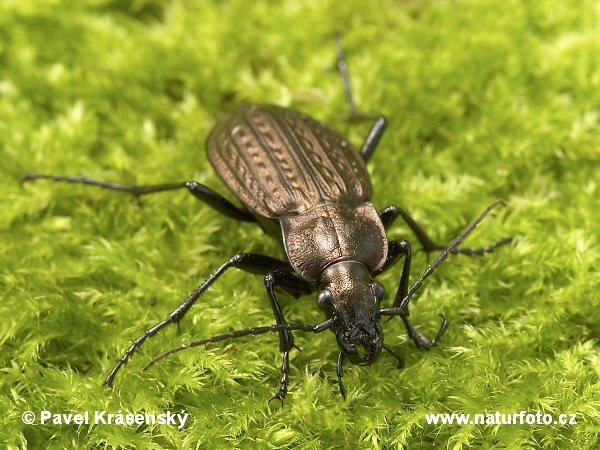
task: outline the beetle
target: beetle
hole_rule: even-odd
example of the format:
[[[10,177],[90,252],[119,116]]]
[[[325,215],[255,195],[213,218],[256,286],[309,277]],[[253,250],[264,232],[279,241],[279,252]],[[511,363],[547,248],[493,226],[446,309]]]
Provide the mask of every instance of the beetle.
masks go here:
[[[213,189],[194,181],[144,186],[130,186],[83,177],[26,173],[22,180],[42,178],[95,185],[140,196],[158,192],[186,189],[198,199],[225,216],[241,222],[256,222],[266,233],[281,241],[287,260],[254,253],[238,253],[229,259],[196,287],[178,307],[163,320],[136,338],[105,379],[105,384],[111,388],[116,374],[142,344],[169,324],[179,323],[202,294],[229,269],[234,268],[264,276],[264,283],[276,324],[233,332],[179,346],[154,358],[144,369],[170,354],[187,348],[241,336],[277,332],[283,358],[279,390],[271,397],[282,403],[288,391],[290,366],[289,355],[294,345],[293,331],[320,333],[328,329],[334,333],[340,351],[337,361],[338,384],[344,399],[346,391],[342,381],[344,359],[355,365],[371,365],[384,349],[403,365],[395,349],[385,343],[380,322],[382,316],[400,316],[415,345],[427,349],[434,347],[449,325],[445,315],[435,339],[427,339],[409,320],[407,307],[410,299],[426,278],[452,253],[481,255],[510,242],[510,237],[477,249],[459,249],[458,245],[499,201],[493,202],[449,247],[434,242],[406,211],[396,206],[390,206],[378,212],[371,201],[373,190],[366,164],[374,152],[388,123],[383,116],[377,117],[364,143],[359,151],[337,130],[300,112],[273,105],[250,104],[239,106],[218,120],[205,143],[210,162],[223,182],[239,201],[239,205],[234,204]],[[317,304],[327,319],[314,326],[288,323],[285,319],[274,288],[280,288],[296,297],[316,293]],[[399,216],[407,223],[426,252],[442,250],[441,254],[409,289],[409,277],[412,255],[411,244],[405,239],[387,240],[386,231]],[[381,307],[385,289],[375,278],[390,268],[404,257],[401,276],[392,307]],[[338,44],[338,61],[352,113],[354,111],[342,50]]]

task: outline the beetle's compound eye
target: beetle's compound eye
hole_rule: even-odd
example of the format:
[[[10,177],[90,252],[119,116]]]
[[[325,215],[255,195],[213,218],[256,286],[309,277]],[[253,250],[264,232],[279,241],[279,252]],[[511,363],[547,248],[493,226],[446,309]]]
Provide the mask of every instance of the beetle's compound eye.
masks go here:
[[[382,300],[385,295],[386,291],[383,285],[376,281],[373,281],[372,286],[372,288],[373,294],[378,303]]]
[[[317,301],[318,305],[323,311],[328,312],[333,312],[333,297],[331,291],[328,289],[324,289],[319,292],[317,297]]]

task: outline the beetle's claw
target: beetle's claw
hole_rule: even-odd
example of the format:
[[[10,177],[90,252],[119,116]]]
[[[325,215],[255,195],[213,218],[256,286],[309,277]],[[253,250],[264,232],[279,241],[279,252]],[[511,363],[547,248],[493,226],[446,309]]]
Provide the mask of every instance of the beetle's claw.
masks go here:
[[[272,396],[268,402],[268,405],[270,405],[273,400],[277,399],[280,403],[281,408],[283,409],[284,405],[283,395],[280,391]]]

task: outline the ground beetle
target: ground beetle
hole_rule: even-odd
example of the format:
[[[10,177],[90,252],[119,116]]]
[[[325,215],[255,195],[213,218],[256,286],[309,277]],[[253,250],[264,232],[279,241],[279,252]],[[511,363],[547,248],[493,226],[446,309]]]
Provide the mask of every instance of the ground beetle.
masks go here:
[[[89,184],[131,193],[136,196],[157,192],[184,189],[220,213],[239,221],[256,222],[269,234],[282,241],[288,261],[258,254],[242,253],[233,256],[206,279],[165,319],[136,339],[106,378],[105,384],[111,386],[118,371],[144,342],[169,324],[179,322],[197,300],[224,272],[233,267],[263,276],[276,324],[233,332],[182,345],[156,357],[144,369],[170,354],[187,348],[242,336],[278,332],[283,360],[279,391],[271,397],[282,402],[288,390],[289,352],[294,346],[293,331],[320,333],[331,328],[341,351],[336,364],[340,392],[347,397],[342,381],[342,363],[347,358],[352,364],[371,365],[384,349],[402,363],[394,349],[384,342],[380,320],[382,316],[400,316],[416,346],[430,349],[449,327],[445,316],[436,337],[430,341],[409,322],[407,308],[410,298],[423,282],[451,253],[483,254],[511,241],[506,238],[480,249],[457,249],[458,245],[500,200],[494,202],[448,247],[432,241],[419,225],[402,209],[391,205],[378,213],[371,201],[372,187],[365,163],[373,153],[386,127],[384,116],[377,118],[361,150],[357,151],[338,131],[299,112],[277,106],[253,104],[236,108],[218,121],[206,142],[208,156],[219,176],[243,206],[236,206],[211,189],[195,181],[151,186],[129,186],[81,177],[27,173],[22,176],[24,180],[41,178]],[[297,297],[317,291],[317,303],[327,319],[315,326],[286,323],[275,292],[276,286]],[[415,234],[426,252],[444,251],[408,290],[412,246],[403,238],[387,242],[386,230],[399,215]],[[383,308],[380,304],[386,289],[374,279],[393,265],[404,256],[403,268],[393,307]],[[346,66],[338,37],[338,61],[352,117],[358,115],[351,97]]]

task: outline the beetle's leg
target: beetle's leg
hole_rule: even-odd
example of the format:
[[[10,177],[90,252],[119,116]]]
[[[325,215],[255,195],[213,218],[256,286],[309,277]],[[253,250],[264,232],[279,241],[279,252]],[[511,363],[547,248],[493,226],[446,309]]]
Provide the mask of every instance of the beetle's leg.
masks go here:
[[[367,119],[374,117],[370,115],[357,110],[353,97],[347,63],[346,63],[340,34],[336,32],[335,37],[337,52],[337,63],[349,109],[348,121]],[[366,162],[371,157],[379,141],[382,136],[387,124],[385,117],[379,116],[375,121],[360,151],[361,155]]]
[[[32,173],[26,173],[22,175],[22,181],[37,179],[51,179],[55,181],[62,181],[99,186],[104,188],[127,192],[137,197],[151,193],[175,190],[187,188],[194,196],[212,208],[224,215],[231,218],[242,221],[250,222],[257,221],[254,217],[247,209],[242,206],[237,206],[230,202],[218,193],[204,185],[194,181],[167,184],[139,186],[135,185],[126,185],[84,177],[76,176],[53,175]]]
[[[337,53],[337,64],[348,105],[349,109],[349,120],[364,116],[364,113],[359,112],[356,108],[353,98],[347,63],[346,63],[340,34],[336,32],[334,36],[335,40]]]
[[[338,383],[341,395],[342,395],[345,400],[347,397],[347,393],[342,381],[343,373],[343,367],[342,367],[345,356],[344,353],[340,352],[337,362],[337,371]]]
[[[279,325],[287,323],[284,317],[275,294],[274,289],[277,285],[296,297],[301,295],[310,293],[312,290],[310,283],[287,271],[281,271],[279,270],[270,272],[266,275],[264,280],[266,288],[275,317],[276,323]],[[279,332],[280,342],[280,350],[283,354],[283,360],[281,368],[282,376],[280,380],[280,388],[278,392],[271,397],[270,401],[277,399],[283,404],[283,400],[286,396],[289,382],[289,353],[292,348],[295,347],[292,333],[288,330],[282,330]]]
[[[408,286],[412,255],[411,248],[409,242],[401,239],[388,242],[388,255],[386,261],[381,269],[372,274],[376,276],[392,267],[398,260],[400,256],[405,256],[399,287],[394,302],[394,308],[398,308],[402,304],[402,300],[406,298],[408,293]],[[407,303],[402,311],[394,315],[399,315],[403,321],[410,338],[413,339],[417,346],[427,348],[435,346],[437,341],[445,331],[449,325],[444,316],[444,322],[435,339],[431,340],[427,339],[418,329],[412,325],[408,318],[409,314],[407,308]]]
[[[405,257],[402,271],[401,278],[394,302],[394,307],[398,307],[406,295],[408,290],[408,286],[412,255],[411,247],[408,241],[402,239],[399,239],[388,242],[388,253],[387,258],[382,268],[372,274],[375,277],[391,268],[399,259],[402,255]]]
[[[185,315],[202,294],[228,269],[234,267],[251,273],[264,274],[274,271],[290,271],[292,270],[288,263],[268,256],[248,253],[241,253],[233,256],[214,272],[195,289],[191,292],[183,303],[167,316],[168,317],[148,330],[134,341],[108,375],[104,383],[106,385],[112,387],[113,381],[117,373],[124,364],[131,358],[134,353],[147,339],[152,337],[158,333],[161,329],[172,323],[178,323]]]
[[[429,348],[435,345],[437,341],[444,333],[450,324],[442,314],[443,323],[435,339],[431,341],[427,340],[418,330],[413,327],[407,319],[407,313],[406,308],[412,296],[422,285],[425,279],[429,277],[456,249],[464,240],[489,213],[495,207],[500,204],[504,204],[504,200],[498,199],[493,202],[472,222],[463,231],[449,246],[444,248],[442,252],[431,265],[430,264],[409,290],[403,289],[401,285],[397,295],[396,302],[400,299],[398,306],[393,308],[382,308],[378,311],[380,315],[393,316],[399,315],[404,322],[410,336],[414,339],[418,346]],[[407,269],[406,262],[403,270]]]
[[[398,262],[400,256],[407,256],[409,268],[410,266],[411,250],[410,243],[407,241],[402,239],[398,239],[393,241],[388,241],[388,248],[387,257],[381,269],[376,271],[372,272],[372,276],[375,277],[388,270],[394,265]],[[408,274],[405,281],[403,280],[406,285],[408,284]],[[403,268],[403,272],[407,271]],[[405,262],[405,268],[407,263]],[[401,286],[403,283],[401,281]]]
[[[387,125],[387,122],[384,116],[379,116],[374,123],[360,151],[361,157],[367,162],[374,152],[380,140]]]
[[[398,361],[398,369],[400,369],[404,367],[404,362],[402,359],[392,347],[386,344],[383,344],[383,348]]]
[[[414,341],[417,346],[422,348],[429,349],[437,344],[437,342],[445,332],[450,324],[443,313],[442,316],[442,324],[436,336],[433,340],[429,340],[418,328],[413,327],[407,317],[403,315],[400,316],[402,319],[409,335]]]
[[[400,208],[392,205],[379,212],[379,216],[385,229],[389,228],[399,215],[411,229],[423,247],[426,254],[436,250],[445,250],[447,246],[434,242],[407,212]],[[484,247],[471,249],[456,248],[452,249],[452,253],[471,255],[482,255],[491,252],[497,247],[512,242],[512,238],[504,238]]]

